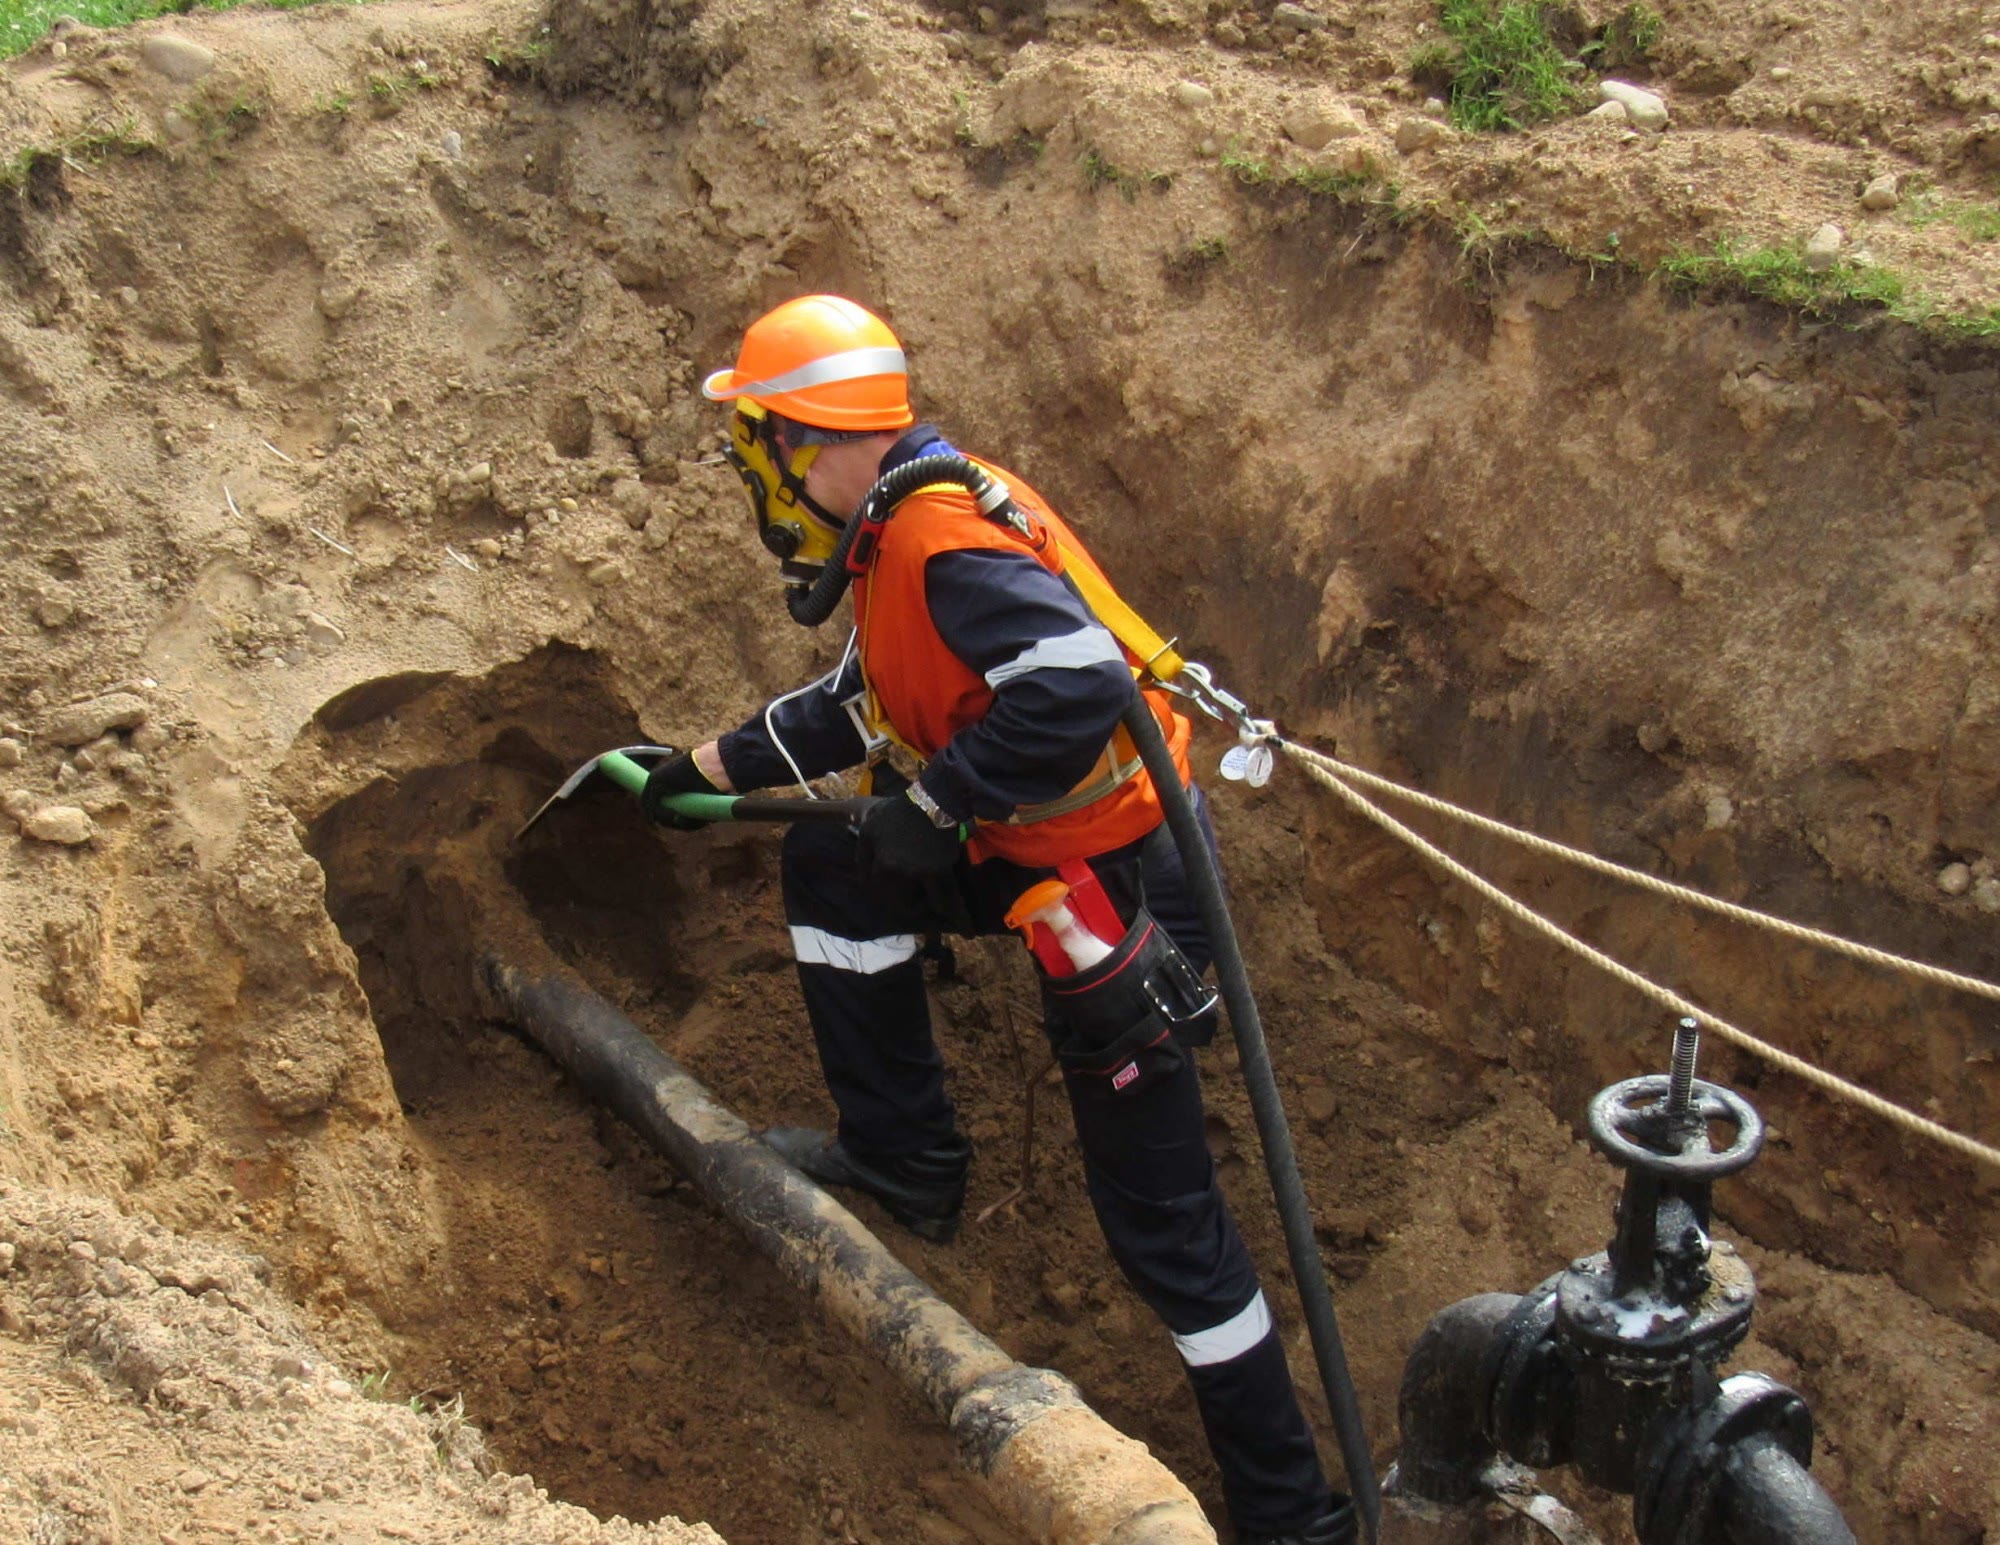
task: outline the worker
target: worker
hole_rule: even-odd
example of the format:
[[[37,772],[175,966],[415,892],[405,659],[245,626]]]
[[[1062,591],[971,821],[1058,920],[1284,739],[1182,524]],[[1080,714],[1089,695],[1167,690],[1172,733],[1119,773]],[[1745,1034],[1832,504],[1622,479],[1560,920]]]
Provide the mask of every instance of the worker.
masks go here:
[[[1135,691],[1136,661],[1082,598],[1076,575],[1102,576],[1069,526],[1019,477],[976,462],[1012,496],[1011,521],[995,522],[961,486],[922,479],[879,528],[853,589],[855,631],[840,665],[818,681],[776,699],[737,729],[654,767],[642,802],[664,825],[694,825],[664,803],[668,796],[796,785],[868,762],[876,803],[856,827],[795,822],[784,839],[780,878],[799,978],[837,1129],[772,1128],[764,1140],[816,1182],[866,1193],[921,1239],[946,1244],[958,1233],[972,1148],[958,1127],[931,1027],[920,957],[927,934],[997,934],[1017,897],[1060,870],[1111,905],[1118,926],[1143,937],[1144,959],[1122,978],[1149,986],[1138,1032],[1108,1045],[1132,1012],[1129,1001],[1108,1022],[1063,1002],[1060,977],[1044,980],[1045,1026],[1062,1066],[1095,1214],[1120,1270],[1171,1331],[1192,1384],[1238,1541],[1269,1545],[1340,1545],[1356,1538],[1353,1506],[1325,1480],[1256,1271],[1217,1183],[1191,1050],[1213,1033],[1213,999],[1198,979],[1211,955],[1155,790],[1119,722]],[[734,366],[706,378],[705,396],[736,406],[729,455],[748,489],[761,536],[793,586],[815,583],[877,480],[919,459],[945,468],[957,454],[936,428],[915,421],[903,348],[884,320],[841,296],[809,295],[778,306],[747,329]],[[1189,727],[1156,688],[1145,694],[1185,779]],[[898,776],[884,749],[903,749],[915,777]]]

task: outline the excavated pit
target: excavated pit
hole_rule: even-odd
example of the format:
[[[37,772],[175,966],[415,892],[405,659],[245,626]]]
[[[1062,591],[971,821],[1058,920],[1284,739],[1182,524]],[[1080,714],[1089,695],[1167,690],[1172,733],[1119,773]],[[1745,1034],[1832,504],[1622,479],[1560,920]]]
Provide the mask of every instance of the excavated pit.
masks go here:
[[[727,1092],[809,1104],[808,1063],[783,1051],[799,1015],[773,1012],[791,965],[756,908],[773,879],[769,846],[736,835],[664,842],[645,829],[629,797],[604,788],[578,795],[516,843],[511,835],[584,750],[642,739],[590,656],[555,650],[477,680],[364,685],[321,712],[312,754],[332,761],[389,756],[397,766],[314,819],[306,845],[327,872],[328,911],[353,951],[401,1109],[439,1200],[438,1251],[421,1288],[375,1306],[404,1349],[387,1385],[394,1396],[460,1394],[499,1462],[604,1517],[705,1519],[731,1540],[791,1539],[854,1525],[883,1540],[923,1538],[931,1514],[953,1522],[950,1537],[1000,1541],[1009,1535],[953,1460],[951,1441],[921,1404],[833,1328],[635,1135],[579,1094],[533,1045],[481,1018],[471,988],[481,954],[563,962],[645,1025]]]
[[[840,643],[787,623],[695,384],[761,308],[801,289],[847,289],[889,311],[911,346],[922,410],[1063,507],[1136,607],[1291,733],[1479,809],[1726,896],[1988,977],[2000,975],[2000,676],[1992,647],[2000,557],[2000,375],[1990,348],[1894,325],[1838,326],[1735,297],[1690,297],[1535,243],[1470,264],[1451,233],[1287,180],[1305,162],[1279,126],[1322,67],[1132,13],[1116,46],[1028,5],[970,68],[929,6],[786,8],[773,1],[389,4],[201,22],[250,113],[101,162],[42,157],[26,196],[0,199],[0,429],[9,795],[88,812],[91,842],[7,848],[0,1070],[7,1175],[82,1190],[261,1254],[322,1345],[401,1394],[465,1403],[504,1461],[602,1514],[709,1518],[734,1543],[1001,1539],[932,1423],[625,1133],[471,1002],[470,959],[483,946],[547,949],[622,1007],[752,1123],[826,1119],[778,908],[771,832],[647,833],[621,797],[587,799],[508,839],[571,764],[612,744],[701,738],[830,665]],[[1577,1140],[1583,1102],[1602,1083],[1665,1066],[1668,1017],[1513,927],[1286,771],[1263,792],[1211,785],[1236,904],[1377,1453],[1390,1458],[1401,1360],[1434,1309],[1471,1292],[1524,1290],[1608,1235],[1614,1178]],[[1712,1043],[1703,1068],[1754,1097],[1776,1129],[1766,1158],[1717,1198],[1765,1293],[1740,1362],[1796,1384],[1821,1420],[1818,1466],[1865,1540],[1969,1545],[2000,1525],[1987,1433],[2000,1423],[2000,1179]],[[1990,1142],[2000,1138],[2000,1028],[1990,1007],[1687,913],[1474,839],[1447,844],[1600,946],[1800,1053]],[[1039,1099],[1029,1195],[947,1251],[886,1235],[916,1270],[1020,1361],[1055,1367],[1216,1506],[1214,1479],[1170,1344],[1115,1275],[1088,1213],[1060,1099]],[[1693,124],[1629,150],[1580,123],[1398,162],[1427,193],[1542,199],[1571,251],[1672,246],[1681,188],[1731,177],[1809,230],[1864,168],[1780,115],[1784,160],[1738,123]],[[1021,1085],[1041,1050],[1016,947],[968,945],[934,999],[986,1206],[1017,1180]],[[144,127],[190,105],[100,37],[10,75],[0,118],[14,145],[77,142],[105,103]],[[1310,1391],[1248,1113],[1226,1045],[1206,1055],[1212,1142]],[[54,721],[114,687],[151,716],[76,746]],[[1379,83],[1366,29],[1318,35],[1355,94]],[[1280,175],[1258,181],[1217,158],[1240,131]],[[1131,198],[1084,167],[1172,167]],[[551,55],[539,85],[507,39]]]

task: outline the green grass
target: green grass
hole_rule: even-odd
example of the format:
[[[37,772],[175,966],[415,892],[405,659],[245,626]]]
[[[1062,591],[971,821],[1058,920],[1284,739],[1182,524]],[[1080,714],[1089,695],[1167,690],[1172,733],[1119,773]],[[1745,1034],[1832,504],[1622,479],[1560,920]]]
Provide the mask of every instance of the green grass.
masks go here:
[[[1730,288],[1810,314],[1822,316],[1857,307],[1882,309],[1911,320],[1904,312],[1913,303],[1901,276],[1888,267],[1840,261],[1818,273],[1807,266],[1802,251],[1787,247],[1750,247],[1725,237],[1707,252],[1685,249],[1668,254],[1655,272],[1674,287],[1693,290]]]
[[[1902,207],[1903,218],[1911,225],[1919,228],[1939,223],[1950,223],[1968,242],[1983,243],[2000,239],[2000,207],[1967,201],[1945,199],[1930,191],[1921,191],[1909,199]]]
[[[491,71],[504,79],[525,79],[532,76],[548,55],[550,47],[549,28],[546,24],[527,39],[490,39],[482,54]]]
[[[1171,175],[1164,172],[1135,173],[1120,167],[1104,158],[1094,146],[1085,150],[1079,159],[1086,186],[1093,191],[1109,186],[1115,188],[1128,203],[1135,202],[1142,188],[1164,193],[1171,185]]]
[[[397,112],[412,92],[435,90],[441,85],[440,77],[425,68],[410,67],[391,73],[371,73],[366,80],[367,91],[377,113],[385,115]]]
[[[1646,4],[1634,3],[1614,14],[1596,37],[1579,51],[1580,58],[1596,69],[1608,71],[1625,69],[1648,62],[1664,34],[1664,22],[1659,13]]]
[[[2000,307],[1972,312],[1946,310],[1890,267],[1839,262],[1818,274],[1807,268],[1800,252],[1790,248],[1751,248],[1724,238],[1709,252],[1681,251],[1669,255],[1654,272],[1676,288],[1699,291],[1733,289],[1818,317],[1852,320],[1869,313],[1881,313],[1894,320],[1953,338],[1980,339],[2000,336]]]
[[[1577,83],[1583,65],[1565,56],[1550,30],[1549,8],[1532,0],[1441,0],[1440,25],[1449,42],[1430,45],[1409,62],[1411,78],[1438,84],[1447,94],[1451,120],[1456,127],[1471,132],[1517,129],[1565,114],[1580,104],[1583,95]]]
[[[25,147],[8,160],[0,162],[0,192],[20,193],[45,162],[62,161],[70,165],[89,167],[115,154],[136,155],[156,147],[141,135],[135,121],[128,119],[113,127],[92,129],[57,144]]]
[[[12,57],[37,44],[57,18],[68,14],[92,28],[113,28],[163,15],[234,9],[246,3],[257,3],[268,9],[295,10],[317,3],[362,4],[366,0],[7,0],[0,24],[0,58]]]
[[[1228,263],[1230,251],[1228,236],[1218,233],[1187,240],[1163,259],[1164,274],[1170,283],[1183,289],[1198,289],[1209,274]]]
[[[1802,251],[1787,247],[1749,247],[1725,237],[1707,252],[1685,249],[1671,253],[1661,263],[1656,273],[1674,287],[1695,290],[1730,288],[1813,315],[1826,315],[1853,307],[1879,308],[1901,315],[1910,301],[1903,278],[1890,268],[1875,265],[1863,266],[1843,260],[1818,273],[1807,266]]]
[[[1403,202],[1401,186],[1384,178],[1382,170],[1371,163],[1366,169],[1349,171],[1320,166],[1302,166],[1286,172],[1276,161],[1245,152],[1233,143],[1221,153],[1218,164],[1222,172],[1243,187],[1269,190],[1294,189],[1312,199],[1330,201],[1344,206],[1364,208],[1372,214],[1386,215],[1393,223],[1404,223],[1416,213]]]

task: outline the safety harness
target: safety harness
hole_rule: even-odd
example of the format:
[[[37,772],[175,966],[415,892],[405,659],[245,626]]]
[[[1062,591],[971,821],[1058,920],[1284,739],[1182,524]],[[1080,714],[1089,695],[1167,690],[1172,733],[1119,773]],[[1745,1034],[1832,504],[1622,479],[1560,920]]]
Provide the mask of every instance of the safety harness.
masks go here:
[[[976,500],[984,517],[1039,556],[1053,548],[1052,571],[1139,664],[1134,674],[1151,677],[1162,687],[1183,671],[1186,662],[1092,567],[1070,562],[1054,529],[1015,506],[997,477],[992,482],[1004,497]],[[1026,826],[1077,812],[1112,794],[1141,771],[1144,763],[1123,726],[1114,731],[1091,776],[1059,798],[1017,808],[999,825]],[[921,763],[926,758],[900,735],[884,711],[862,663],[863,699],[855,716],[870,750],[877,755],[884,744],[896,744]],[[846,558],[846,571],[857,578],[868,573],[879,550],[883,529],[903,501],[868,510],[863,527]],[[905,498],[936,489],[960,487],[956,482],[941,480],[911,489]]]

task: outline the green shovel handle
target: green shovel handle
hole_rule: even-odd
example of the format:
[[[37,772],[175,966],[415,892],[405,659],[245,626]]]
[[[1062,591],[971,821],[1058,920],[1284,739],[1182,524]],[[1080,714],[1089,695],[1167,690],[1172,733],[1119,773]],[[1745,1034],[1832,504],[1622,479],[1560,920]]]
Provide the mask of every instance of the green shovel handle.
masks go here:
[[[664,803],[678,815],[709,822],[743,821],[857,823],[877,801],[873,799],[804,799],[693,793],[671,795]],[[643,792],[650,769],[616,750],[600,757],[597,769],[618,786],[635,795]]]
[[[643,791],[649,775],[650,769],[620,752],[614,751],[603,754],[598,760],[597,769],[618,786],[628,792],[637,795]]]

